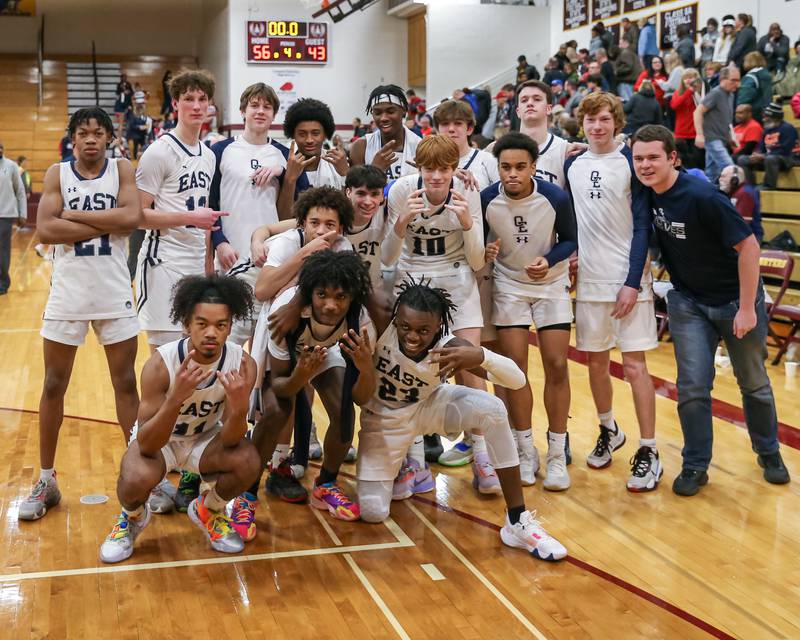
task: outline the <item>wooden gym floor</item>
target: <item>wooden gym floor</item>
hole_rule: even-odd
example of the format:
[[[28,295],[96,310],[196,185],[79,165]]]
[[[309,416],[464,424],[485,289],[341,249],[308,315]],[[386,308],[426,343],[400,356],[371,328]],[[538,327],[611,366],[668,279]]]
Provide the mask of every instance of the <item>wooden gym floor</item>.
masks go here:
[[[198,530],[182,515],[157,516],[138,540],[134,557],[119,566],[101,566],[96,553],[118,510],[114,489],[123,443],[114,422],[113,397],[103,354],[92,335],[77,357],[57,459],[63,502],[39,522],[17,522],[17,508],[38,475],[37,408],[43,373],[39,325],[48,289],[50,265],[35,255],[31,231],[15,232],[11,291],[0,299],[0,572],[0,638],[201,638],[225,636],[240,638],[644,638],[800,638],[800,565],[797,553],[800,524],[800,406],[797,379],[786,379],[782,368],[770,367],[779,413],[784,458],[797,481],[781,488],[763,482],[741,420],[741,400],[730,370],[718,373],[715,391],[715,457],[708,486],[695,498],[677,498],[669,488],[680,467],[681,436],[676,411],[672,349],[667,342],[648,358],[657,386],[658,439],[666,474],[657,492],[630,495],[624,487],[637,437],[630,394],[615,364],[615,413],[630,439],[606,471],[590,471],[583,461],[597,434],[586,369],[577,351],[572,353],[571,490],[556,495],[538,485],[524,490],[528,507],[538,509],[547,529],[568,547],[570,558],[558,564],[543,563],[501,544],[497,530],[503,519],[503,500],[479,498],[471,488],[469,468],[438,470],[436,492],[392,505],[392,519],[383,525],[339,522],[310,508],[262,498],[258,516],[259,535],[239,557],[213,553]],[[542,456],[546,448],[541,402],[542,374],[536,349],[532,349],[531,376],[536,395],[535,437]],[[110,497],[104,505],[82,505],[80,496],[99,493]],[[140,365],[147,348],[141,341]]]

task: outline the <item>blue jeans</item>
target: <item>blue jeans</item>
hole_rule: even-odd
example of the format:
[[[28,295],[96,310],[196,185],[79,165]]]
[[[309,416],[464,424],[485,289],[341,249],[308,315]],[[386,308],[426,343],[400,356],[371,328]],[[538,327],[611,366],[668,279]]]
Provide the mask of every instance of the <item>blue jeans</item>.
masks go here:
[[[718,180],[720,174],[725,167],[734,164],[725,144],[722,140],[706,140],[705,145],[706,152],[705,157],[706,166],[705,173],[711,182]]]
[[[633,85],[628,83],[619,83],[617,86],[617,95],[621,98],[623,102],[630,100],[633,94]]]
[[[778,452],[776,408],[769,378],[765,369],[767,326],[763,289],[759,289],[756,301],[757,326],[741,339],[737,339],[733,332],[733,319],[739,308],[738,300],[719,306],[709,306],[698,303],[677,290],[671,290],[667,297],[670,331],[673,339],[677,366],[678,412],[684,439],[683,455],[683,469],[707,470],[711,460],[713,439],[711,391],[715,374],[714,356],[721,337],[725,342],[737,382],[741,391],[746,424],[754,451],[762,455]]]

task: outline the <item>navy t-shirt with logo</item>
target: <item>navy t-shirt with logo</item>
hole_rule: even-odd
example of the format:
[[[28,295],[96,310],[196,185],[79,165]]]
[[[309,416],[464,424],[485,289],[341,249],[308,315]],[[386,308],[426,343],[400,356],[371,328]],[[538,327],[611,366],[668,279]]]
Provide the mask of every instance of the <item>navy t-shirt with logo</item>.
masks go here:
[[[752,234],[751,229],[738,212],[728,197],[709,182],[681,172],[672,188],[661,194],[647,190],[662,258],[675,288],[702,304],[714,307],[739,299],[738,253],[733,247]]]

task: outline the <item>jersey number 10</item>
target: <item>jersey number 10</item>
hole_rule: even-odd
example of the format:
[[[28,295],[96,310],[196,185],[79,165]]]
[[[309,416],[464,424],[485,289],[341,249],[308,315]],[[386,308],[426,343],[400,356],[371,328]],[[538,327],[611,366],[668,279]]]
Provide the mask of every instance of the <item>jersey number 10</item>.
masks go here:
[[[445,254],[445,237],[428,238],[423,243],[423,239],[418,237],[413,237],[413,252],[415,255],[428,256],[439,256]]]

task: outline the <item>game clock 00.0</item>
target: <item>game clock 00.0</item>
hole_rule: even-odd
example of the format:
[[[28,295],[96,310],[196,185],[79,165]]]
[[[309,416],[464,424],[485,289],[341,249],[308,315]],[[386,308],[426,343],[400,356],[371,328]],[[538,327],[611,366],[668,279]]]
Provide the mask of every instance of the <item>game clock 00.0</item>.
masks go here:
[[[290,64],[294,63],[317,64],[324,64],[328,62],[328,24],[320,22],[306,22],[282,20],[268,20],[264,21],[247,21],[247,62],[266,64]]]

